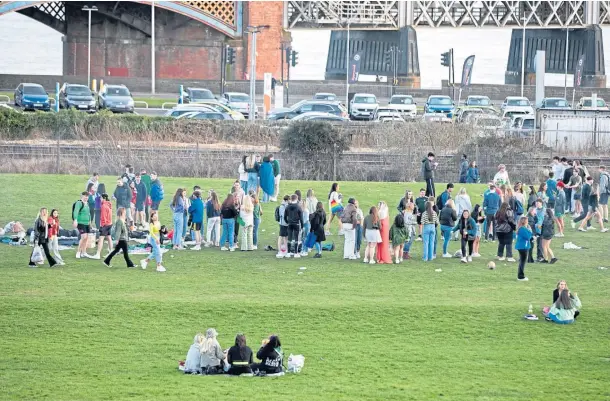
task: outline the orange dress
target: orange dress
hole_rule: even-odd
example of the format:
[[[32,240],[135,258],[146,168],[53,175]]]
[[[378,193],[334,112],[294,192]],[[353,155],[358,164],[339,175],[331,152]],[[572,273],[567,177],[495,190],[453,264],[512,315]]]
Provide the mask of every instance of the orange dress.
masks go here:
[[[377,244],[377,250],[376,254],[377,262],[383,264],[385,263],[390,264],[392,263],[391,257],[389,249],[389,232],[390,228],[389,221],[389,216],[380,221],[380,234],[383,242]]]

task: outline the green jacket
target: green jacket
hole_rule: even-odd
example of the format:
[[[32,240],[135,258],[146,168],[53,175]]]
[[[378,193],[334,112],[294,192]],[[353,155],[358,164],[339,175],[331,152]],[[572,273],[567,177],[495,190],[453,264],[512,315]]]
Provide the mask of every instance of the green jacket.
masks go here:
[[[145,174],[141,175],[141,180],[144,184],[146,188],[146,193],[150,195],[151,191],[151,185],[152,181],[150,176],[148,174]]]
[[[114,225],[115,239],[118,241],[122,240],[127,241],[128,241],[128,232],[127,227],[124,221],[118,218]]]
[[[80,200],[75,203],[72,218],[73,221],[76,220],[77,224],[84,225],[90,225],[90,211],[89,206],[86,202],[84,203]]]
[[[279,161],[276,159],[275,158],[272,164],[272,165],[274,177],[276,177],[281,174],[280,165]]]
[[[389,238],[392,243],[394,247],[401,245],[408,241],[409,237],[408,228],[404,226],[400,228],[393,224],[389,233]]]

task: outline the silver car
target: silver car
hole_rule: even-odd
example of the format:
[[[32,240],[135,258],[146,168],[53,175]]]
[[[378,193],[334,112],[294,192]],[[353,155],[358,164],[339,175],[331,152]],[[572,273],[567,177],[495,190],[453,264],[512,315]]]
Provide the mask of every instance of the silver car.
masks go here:
[[[223,97],[227,104],[230,108],[243,114],[246,119],[249,118],[250,112],[250,96],[244,93],[232,92],[223,93]],[[258,116],[258,112],[257,108],[254,110],[256,118]]]
[[[98,107],[100,110],[107,109],[113,112],[123,112],[134,113],[134,101],[128,89],[125,85],[104,85],[98,96]]]

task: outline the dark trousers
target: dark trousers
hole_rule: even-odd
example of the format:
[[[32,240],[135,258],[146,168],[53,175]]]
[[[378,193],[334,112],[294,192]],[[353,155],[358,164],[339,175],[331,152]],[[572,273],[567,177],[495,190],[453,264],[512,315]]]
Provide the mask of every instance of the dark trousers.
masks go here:
[[[362,241],[362,232],[363,234],[362,225],[360,224],[356,226],[355,231],[356,231],[355,236],[355,252],[360,252],[361,245]]]
[[[534,247],[535,244],[533,238],[530,241],[530,247],[527,253],[528,259],[527,258],[528,263],[534,263],[535,261],[533,257]]]
[[[461,247],[462,257],[472,256],[473,250],[473,246],[474,240],[469,240],[466,238],[462,237],[461,240]],[[466,254],[466,245],[468,245],[468,254]]]
[[[41,242],[39,241],[38,243],[42,248],[44,252],[46,258],[49,263],[50,267],[52,267],[57,264],[56,260],[52,256],[49,251],[48,244],[47,242]],[[32,260],[30,256],[30,260],[29,265],[31,266],[35,266],[36,264],[32,262]],[[33,249],[32,252],[31,256],[32,256],[33,252]]]
[[[526,262],[527,262],[528,254],[528,250],[518,250],[519,254],[518,276],[518,279],[522,279],[525,278],[524,270]]]
[[[105,258],[104,262],[109,265],[113,257],[121,250],[123,251],[123,255],[126,263],[128,267],[134,267],[133,263],[130,259],[128,253],[128,246],[127,241],[123,240],[119,240],[115,246],[114,250]]]
[[[512,258],[513,256],[512,247],[513,233],[512,231],[508,233],[498,233],[498,241],[499,239],[497,257],[504,257],[504,251],[506,248],[506,258]]]
[[[424,181],[426,181],[426,194],[424,194],[428,197],[431,196],[435,196],[435,191],[434,182],[433,178],[428,178]]]
[[[536,242],[537,250],[537,260],[544,259],[544,254],[543,254],[541,245],[542,237],[539,235],[537,238]]]
[[[490,228],[493,224],[492,236],[492,240],[495,240],[496,236],[495,214],[486,214],[485,216],[486,220],[485,233],[485,239],[489,239],[489,234]]]
[[[300,229],[300,225],[296,224],[289,224],[288,227],[288,253],[291,253],[296,254],[298,251],[298,241]]]
[[[573,220],[576,224],[577,223],[585,219],[588,213],[589,209],[588,198],[585,202],[584,198],[581,202],[582,204],[582,214]],[[591,227],[591,221],[590,219],[587,223],[587,227]]]
[[[572,189],[570,188],[565,188],[564,191],[566,197],[566,201],[565,210],[567,211],[571,211],[571,203]]]
[[[234,228],[234,243],[237,243],[239,238],[239,230],[240,224],[235,221]]]

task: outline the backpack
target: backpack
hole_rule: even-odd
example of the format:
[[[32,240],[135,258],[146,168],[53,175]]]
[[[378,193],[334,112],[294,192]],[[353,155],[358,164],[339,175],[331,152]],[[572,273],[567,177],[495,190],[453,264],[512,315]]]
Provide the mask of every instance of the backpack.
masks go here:
[[[439,211],[443,209],[444,205],[442,199],[442,197],[443,193],[436,198],[436,205]]]
[[[80,208],[78,212],[79,215],[80,213],[84,207],[84,203],[80,200],[79,200],[75,202],[74,202],[72,206],[72,217],[74,217],[74,212],[76,208],[76,204],[80,202],[81,204]]]
[[[280,221],[280,206],[277,206],[275,210],[275,221],[279,223]]]
[[[520,200],[516,199],[515,200],[515,211],[514,209],[515,215],[523,215],[524,211],[523,205],[522,204]]]
[[[600,176],[600,182],[601,180],[601,176],[605,176],[606,178],[606,188],[605,194],[606,194],[610,195],[610,174],[606,173],[601,173]]]

